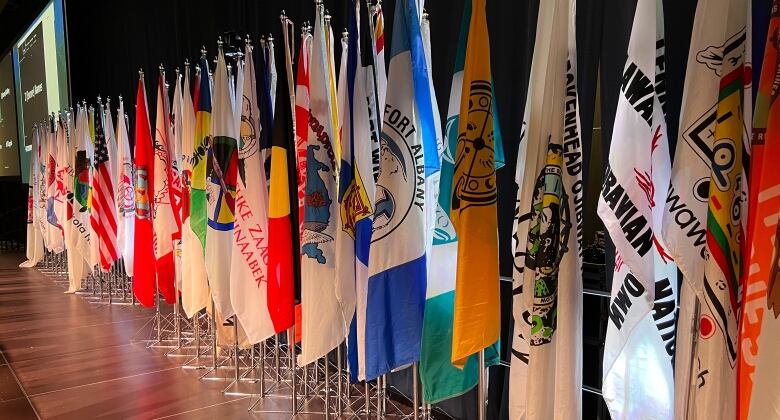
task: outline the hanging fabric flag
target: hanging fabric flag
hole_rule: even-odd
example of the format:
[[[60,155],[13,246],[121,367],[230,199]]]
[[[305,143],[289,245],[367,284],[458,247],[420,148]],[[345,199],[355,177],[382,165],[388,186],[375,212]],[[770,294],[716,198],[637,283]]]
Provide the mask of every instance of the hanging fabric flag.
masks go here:
[[[385,47],[384,24],[384,19],[381,1],[375,5],[375,19],[374,30],[374,34],[376,57],[376,90],[378,101],[378,110],[384,110],[386,101],[387,79],[385,59]],[[381,124],[381,118],[379,118]]]
[[[243,86],[238,88],[242,102],[241,111],[240,141],[236,198],[236,219],[233,245],[230,281],[231,303],[250,343],[259,343],[275,333],[268,308],[267,290],[268,285],[267,261],[269,248],[268,237],[268,194],[265,169],[261,160],[259,142],[259,133],[262,128],[259,124],[260,112],[258,107],[253,47],[247,42],[244,55],[245,63]]]
[[[341,55],[337,93],[338,136],[341,152],[341,158],[338,164],[337,189],[338,213],[336,217],[335,244],[335,276],[331,285],[324,285],[324,293],[328,293],[328,303],[334,305],[321,312],[327,314],[331,321],[322,320],[327,335],[323,341],[329,344],[331,349],[339,345],[348,335],[355,311],[356,297],[356,222],[370,216],[370,204],[355,164],[355,143],[357,138],[368,136],[369,132],[362,115],[366,112],[364,87],[360,98],[353,97],[356,91],[357,58],[359,53],[357,41],[360,36],[355,18],[356,6],[355,2],[349,2],[347,21],[349,31],[343,31],[341,39]],[[304,308],[311,314],[313,305],[308,305]],[[362,104],[355,103],[355,99],[362,100]]]
[[[336,239],[339,210],[337,177],[338,173],[337,152],[338,144],[335,95],[330,77],[330,59],[322,4],[318,3],[313,31],[310,76],[310,110],[307,150],[307,167],[303,232],[301,239],[301,263],[302,345],[299,363],[305,365],[318,359],[334,348],[343,340],[350,323],[352,313],[343,313],[336,292]]]
[[[48,248],[47,243],[47,228],[48,224],[47,215],[47,175],[46,166],[48,150],[47,138],[43,130],[44,124],[39,123],[34,125],[35,129],[34,134],[38,139],[38,145],[37,150],[33,148],[33,153],[37,153],[35,157],[37,162],[36,171],[36,186],[34,191],[36,203],[35,207],[36,215],[36,227],[42,239],[43,247],[42,256]]]
[[[176,207],[177,232],[174,236],[173,243],[173,253],[175,280],[175,284],[178,300],[178,295],[181,291],[183,271],[182,262],[182,233],[181,229],[183,213],[184,198],[182,179],[182,154],[184,129],[182,118],[184,110],[182,87],[183,76],[177,67],[175,78],[175,85],[170,116],[171,135],[169,146],[169,156],[171,164],[171,181],[170,186],[172,207]]]
[[[514,311],[515,327],[510,376],[510,417],[530,419],[581,419],[582,351],[582,264],[581,258],[583,185],[582,180],[582,158],[576,82],[577,76],[575,30],[576,2],[572,0],[557,0],[540,4],[537,28],[545,28],[537,32],[524,123],[524,137],[519,148],[516,181],[519,185],[513,243],[514,251]]]
[[[342,160],[340,185],[344,186],[345,178],[350,178],[340,202],[350,205],[340,213],[342,219],[346,218],[347,222],[342,224],[350,229],[354,243],[355,270],[354,274],[355,302],[355,315],[352,320],[348,345],[348,357],[352,382],[365,379],[366,308],[368,284],[368,269],[376,184],[373,174],[375,162],[374,145],[378,143],[378,127],[375,122],[377,114],[374,87],[374,55],[367,7],[362,7],[357,0],[354,5],[358,8],[356,20],[350,16],[350,32],[355,34],[355,39],[350,38],[348,69],[349,106],[343,112],[347,121],[342,135],[343,143],[349,145],[352,175],[346,175],[345,165]],[[342,156],[347,157],[346,146]],[[361,62],[358,67],[358,56]]]
[[[74,125],[74,114],[66,111],[61,114],[61,125],[65,133],[66,140],[61,155],[65,168],[62,178],[65,196],[65,209],[63,217],[64,244],[67,251],[67,269],[69,284],[66,293],[74,293],[81,288],[81,282],[87,274],[87,268],[83,258],[77,249],[77,245],[81,231],[75,226],[74,197],[74,190],[75,158],[77,142],[77,136]]]
[[[369,259],[369,276],[366,309],[366,379],[371,380],[393,369],[419,360],[426,285],[426,189],[428,182],[439,170],[428,76],[422,42],[417,8],[414,0],[396,3],[394,30],[390,67],[389,92],[384,110],[379,175],[376,188],[372,241]]]
[[[274,327],[275,332],[279,333],[293,326],[294,322],[294,284],[292,226],[290,215],[290,191],[289,187],[288,152],[293,132],[291,93],[288,80],[291,75],[285,70],[282,74],[282,90],[276,90],[275,102],[278,106],[273,117],[271,137],[271,153],[268,221],[268,236],[270,244],[268,258],[268,308]],[[285,42],[285,67],[290,66],[291,59],[288,45]]]
[[[170,147],[172,143],[170,117],[170,108],[168,102],[168,92],[164,78],[164,72],[161,67],[158,79],[156,114],[156,124],[154,140],[154,204],[152,218],[154,230],[157,283],[160,292],[168,303],[172,304],[176,302],[175,283],[174,243],[179,239],[178,220],[179,215],[173,185],[176,170],[170,151]]]
[[[780,150],[780,105],[777,82],[780,75],[780,1],[773,0],[757,94],[752,133],[749,214],[747,239],[750,252],[748,276],[742,287],[743,303],[741,318],[738,373],[738,419],[767,419],[776,415],[780,402],[775,390],[780,367],[774,350],[780,342],[780,315],[778,279],[778,255],[780,251],[778,227],[778,210],[780,206],[780,174],[771,162]]]
[[[663,106],[665,98],[663,12],[661,0],[638,0],[617,109],[616,122],[610,149],[609,164],[598,205],[598,212],[615,244],[617,255],[603,360],[603,394],[612,419],[673,418],[674,400],[673,366],[677,277],[677,269],[667,254],[660,238],[663,207],[671,172],[671,165]]]
[[[135,297],[143,306],[150,307],[154,306],[157,292],[155,284],[156,276],[154,242],[154,232],[152,224],[152,219],[155,191],[155,183],[154,150],[151,136],[143,74],[142,72],[139,82],[136,99],[135,140],[135,207],[136,211],[133,271],[133,289]]]
[[[28,206],[27,226],[26,233],[27,237],[26,248],[26,260],[19,265],[22,268],[31,268],[38,264],[43,258],[44,254],[43,247],[43,237],[39,228],[39,198],[40,194],[39,175],[40,160],[39,158],[40,138],[38,126],[36,124],[33,128],[32,139],[32,147],[30,157],[30,165],[27,208]]]
[[[457,146],[459,118],[461,102],[466,49],[471,19],[471,3],[465,3],[461,25],[455,67],[450,93],[445,142],[442,146],[440,193],[437,198],[436,220],[427,287],[421,351],[420,372],[423,389],[423,398],[426,403],[435,403],[464,393],[478,384],[477,357],[472,355],[462,370],[455,367],[451,363],[453,320],[457,259],[458,239],[450,218],[455,156]],[[503,167],[503,152],[494,104],[492,104],[495,158],[495,169]],[[498,361],[496,347],[486,349],[486,364],[493,364]],[[423,35],[427,28],[424,20]]]
[[[190,136],[189,128],[185,135],[192,138],[188,143],[182,142],[186,148],[184,172],[189,191],[189,206],[184,221],[182,259],[183,270],[182,281],[182,306],[187,316],[192,317],[199,311],[207,307],[211,297],[205,262],[205,254],[207,223],[206,170],[210,145],[212,98],[209,82],[209,70],[204,51],[196,72],[195,83],[196,110],[194,130]],[[188,89],[185,89],[185,107],[190,108],[187,103],[189,96]]]
[[[96,239],[98,244],[100,266],[104,272],[109,272],[114,262],[118,257],[116,242],[116,236],[117,224],[110,163],[103,126],[102,106],[98,105],[98,113],[95,117],[95,147],[94,178],[92,196],[92,226],[97,235]]]
[[[54,211],[58,222],[60,226],[60,232],[62,247],[63,252],[66,244],[65,239],[66,230],[69,230],[67,215],[67,193],[66,182],[69,163],[69,150],[64,119],[62,113],[54,118],[53,122],[55,131],[56,149],[55,186],[56,192],[54,204]]]
[[[485,17],[485,0],[473,0],[468,44],[466,52],[461,101],[458,128],[458,136],[452,182],[452,196],[450,214],[453,226],[458,236],[458,246],[451,360],[456,367],[462,368],[469,356],[480,351],[498,340],[500,325],[500,312],[495,167],[495,152],[492,115],[494,111],[490,67],[489,42]]]
[[[59,203],[62,199],[58,185],[57,172],[58,164],[57,159],[58,153],[58,149],[61,145],[56,132],[55,127],[56,121],[52,118],[47,118],[47,144],[48,148],[47,153],[47,218],[48,222],[47,229],[47,248],[54,253],[59,253],[63,251],[64,247],[64,241],[62,227],[58,218],[60,207]]]
[[[749,151],[743,113],[745,103],[749,103],[749,56],[747,5],[746,0],[713,0],[698,3],[689,55],[680,119],[680,129],[663,224],[663,239],[684,277],[682,289],[675,363],[676,401],[676,417],[692,419],[731,418],[736,417],[736,367],[738,351],[738,284],[742,271],[744,223],[747,216],[747,166]],[[694,322],[695,331],[686,331]]]
[[[302,30],[301,37],[301,48],[299,52],[296,82],[295,109],[295,128],[298,198],[299,239],[303,236],[303,230],[307,160],[307,145],[309,126],[309,74],[312,44],[312,37],[309,26],[305,26]]]
[[[663,208],[660,204],[665,200],[670,177],[671,165],[662,100],[666,100],[664,91],[657,92],[655,87],[665,88],[663,74],[657,75],[657,70],[663,71],[663,49],[656,55],[656,45],[663,45],[663,12],[659,16],[660,23],[656,24],[656,9],[662,7],[653,0],[641,0],[637,9],[623,75],[607,169],[598,204],[598,213],[624,262],[628,267],[643,292],[642,297],[632,297],[636,302],[636,320],[641,319],[653,306],[656,280],[664,277],[664,272],[676,271],[659,238]],[[655,266],[656,253],[660,255],[662,266]],[[661,63],[661,67],[657,68],[655,63]],[[656,26],[662,31],[657,34]],[[632,327],[626,324],[626,331]]]
[[[110,174],[114,189],[114,194],[116,199],[117,180],[116,180],[118,168],[117,159],[117,153],[118,155],[116,132],[114,127],[113,118],[110,112],[110,98],[107,98],[105,106],[102,109],[102,113],[104,120],[104,132],[108,154]]]
[[[125,117],[124,105],[121,95],[119,101],[119,108],[117,114],[117,174],[116,178],[117,186],[118,227],[117,242],[127,276],[133,277],[133,273],[135,217],[135,204],[133,182],[134,177],[133,170],[133,160],[130,152],[129,137]]]
[[[91,242],[94,237],[91,232],[89,202],[91,173],[92,167],[93,146],[88,132],[88,117],[86,108],[82,106],[79,109],[76,123],[74,152],[73,207],[74,214],[73,221],[74,227],[79,234],[76,240],[76,250],[83,260],[84,264],[89,267],[91,256]]]
[[[96,214],[94,210],[93,196],[96,182],[97,180],[94,168],[95,156],[94,158],[95,138],[95,113],[94,107],[90,106],[87,113],[87,129],[89,140],[91,147],[90,161],[93,165],[90,172],[89,185],[89,196],[87,201],[89,210],[89,234],[91,238],[96,238],[89,242],[88,264],[94,275],[99,268],[100,258],[99,242],[97,236],[99,235],[95,229],[96,222]]]
[[[212,126],[211,147],[209,151],[207,171],[208,211],[208,232],[206,236],[205,259],[206,268],[214,302],[220,322],[235,314],[230,301],[230,273],[233,232],[235,220],[235,202],[237,171],[237,143],[238,133],[233,114],[233,107],[230,99],[228,83],[228,76],[221,42],[217,56],[217,66],[214,72],[214,118]]]

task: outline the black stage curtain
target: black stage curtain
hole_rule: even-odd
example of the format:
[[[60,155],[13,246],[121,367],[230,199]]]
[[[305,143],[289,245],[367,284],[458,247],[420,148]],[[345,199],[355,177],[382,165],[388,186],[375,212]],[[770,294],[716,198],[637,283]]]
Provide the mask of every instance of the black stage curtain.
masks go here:
[[[196,61],[202,45],[207,48],[209,57],[214,57],[217,36],[230,31],[249,34],[256,41],[260,34],[272,34],[276,40],[277,63],[283,63],[279,13],[283,8],[296,25],[296,33],[302,22],[313,20],[314,4],[313,0],[219,1],[208,0],[128,1],[66,0],[67,25],[72,98],[93,103],[98,95],[111,96],[115,105],[117,95],[123,94],[131,121],[139,67],[147,74],[147,92],[152,108],[158,64],[164,63],[171,81],[176,67],[182,68],[185,58]],[[596,199],[608,151],[636,0],[577,0],[578,84],[586,168],[593,157],[588,194],[585,224],[601,225],[595,213]],[[500,261],[502,275],[511,276],[511,235],[516,189],[513,178],[534,42],[539,1],[488,0],[487,13],[491,45],[491,61],[507,164],[498,172]],[[672,143],[676,137],[690,35],[697,0],[663,0],[666,11],[667,68],[669,133]],[[430,16],[434,86],[442,119],[446,118],[449,91],[464,0],[429,0],[425,6]],[[490,369],[488,418],[507,418],[508,367],[502,366]],[[511,284],[505,281],[502,285],[502,348],[506,362],[511,348]],[[476,396],[473,392],[440,405],[449,413],[460,418],[475,418]],[[585,384],[599,388],[601,379],[600,353],[586,352]],[[607,418],[599,395],[585,392],[583,418]],[[331,12],[333,29],[337,31],[345,26],[346,1],[324,0],[326,6]],[[591,305],[586,298],[585,323],[604,324],[603,302]],[[386,34],[391,34],[395,0],[384,0]],[[411,388],[409,379],[401,375],[390,381],[406,393]],[[603,347],[603,329],[597,329],[593,337],[585,337],[586,342]],[[600,127],[598,149],[592,151],[591,142],[596,115],[595,127]],[[605,283],[608,291],[612,271],[607,263]],[[614,253],[607,252],[607,262],[614,258]],[[387,50],[392,37],[386,36]]]

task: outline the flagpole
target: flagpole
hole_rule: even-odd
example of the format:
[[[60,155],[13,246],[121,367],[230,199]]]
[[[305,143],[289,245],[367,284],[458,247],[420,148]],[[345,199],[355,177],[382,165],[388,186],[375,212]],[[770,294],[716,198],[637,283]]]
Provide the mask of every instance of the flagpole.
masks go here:
[[[486,399],[485,368],[485,360],[484,349],[479,351],[478,358],[478,373],[479,371],[478,380],[478,416],[479,420],[486,420]]]
[[[413,417],[415,420],[419,419],[419,392],[418,388],[419,376],[419,365],[416,361],[413,365],[413,372],[412,370],[413,378]],[[484,420],[483,418],[479,420]]]
[[[698,324],[697,320],[699,319],[700,311],[700,301],[697,295],[695,302],[694,315],[692,320],[691,331],[693,339],[689,361],[689,370],[688,372],[689,384],[686,390],[686,418],[691,418],[691,401],[690,397],[691,393],[691,389],[695,382],[693,376],[693,363],[697,349],[698,343]]]
[[[337,416],[341,417],[343,413],[342,384],[341,371],[342,373],[342,342],[337,347],[337,404],[336,408],[337,410]]]

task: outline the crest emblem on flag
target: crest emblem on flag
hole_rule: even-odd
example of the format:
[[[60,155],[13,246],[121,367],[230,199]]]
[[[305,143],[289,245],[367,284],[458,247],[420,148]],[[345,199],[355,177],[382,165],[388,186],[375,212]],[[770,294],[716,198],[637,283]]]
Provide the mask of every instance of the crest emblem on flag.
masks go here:
[[[208,192],[208,199],[210,203],[215,203],[213,212],[209,216],[209,225],[216,230],[227,231],[233,229],[235,217],[235,205],[236,185],[229,185],[225,183],[227,179],[236,179],[236,175],[231,176],[231,173],[237,171],[237,151],[235,145],[235,141],[227,137],[221,136],[215,136],[212,140],[212,146],[213,172],[211,173],[209,185],[207,186]],[[220,168],[218,162],[227,162],[226,168]]]
[[[483,129],[486,121],[493,118],[493,111],[491,83],[483,80],[473,80],[471,84],[469,106],[469,112],[465,117],[469,119],[466,125],[466,131],[459,134],[458,145],[464,145],[463,153],[456,153],[461,158],[455,165],[456,174],[460,165],[468,165],[469,169],[462,172],[461,177],[455,181],[454,193],[452,199],[452,211],[460,210],[469,206],[483,206],[495,203],[497,198],[495,182],[494,135],[492,130],[488,132],[486,137]]]
[[[531,214],[526,261],[526,266],[537,272],[534,284],[530,345],[542,345],[550,342],[555,331],[557,322],[558,271],[561,259],[568,250],[567,246],[570,227],[568,196],[563,188],[562,173],[563,152],[561,144],[549,143],[546,164],[542,169],[536,183]]]
[[[150,206],[148,194],[148,172],[146,166],[138,166],[136,169],[136,183],[135,190],[136,216],[140,219],[146,219],[150,217]]]
[[[413,132],[416,128],[406,129],[411,120],[401,116],[400,112],[394,110],[387,116],[387,126],[393,128],[382,133],[380,141],[380,153],[381,157],[378,176],[372,242],[380,240],[390,234],[404,221],[413,205],[422,209],[424,201],[424,177],[425,169],[423,159],[423,150],[421,145],[408,145],[404,139]],[[387,186],[400,184],[405,187],[400,189],[394,189],[398,194],[391,193]]]
[[[305,200],[306,210],[304,214],[302,250],[304,255],[316,260],[321,264],[325,264],[327,259],[319,245],[323,243],[331,242],[335,239],[324,232],[328,225],[330,218],[330,206],[332,201],[321,173],[330,171],[329,167],[316,159],[316,152],[321,146],[311,145],[307,147],[307,176],[305,190]]]

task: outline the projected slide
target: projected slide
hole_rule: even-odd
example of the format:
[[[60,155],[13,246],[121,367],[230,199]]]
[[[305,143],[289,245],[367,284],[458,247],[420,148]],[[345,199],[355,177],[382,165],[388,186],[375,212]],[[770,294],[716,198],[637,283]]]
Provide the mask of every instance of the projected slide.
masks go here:
[[[16,77],[16,90],[18,137],[18,147],[21,164],[21,173],[23,182],[27,182],[30,152],[32,148],[32,128],[34,124],[42,122],[53,112],[58,112],[68,106],[67,70],[62,0],[52,0],[16,44],[14,51],[14,69]]]
[[[16,93],[13,76],[13,65],[12,56],[10,53],[0,60],[0,177],[15,176],[20,176],[18,144],[17,118],[16,113]]]

